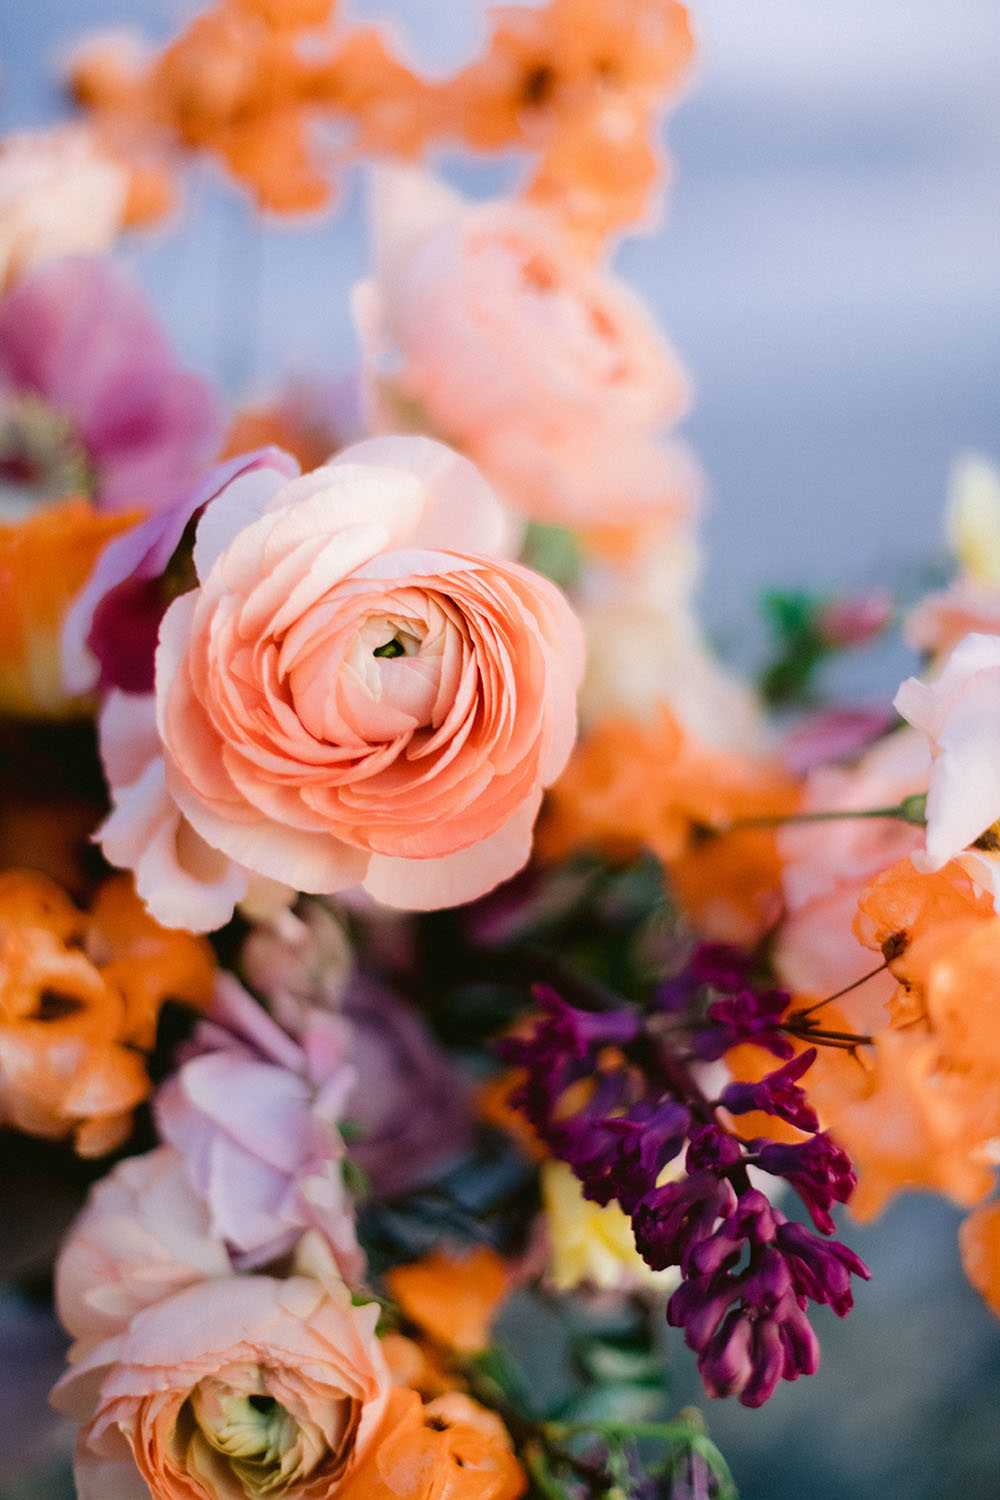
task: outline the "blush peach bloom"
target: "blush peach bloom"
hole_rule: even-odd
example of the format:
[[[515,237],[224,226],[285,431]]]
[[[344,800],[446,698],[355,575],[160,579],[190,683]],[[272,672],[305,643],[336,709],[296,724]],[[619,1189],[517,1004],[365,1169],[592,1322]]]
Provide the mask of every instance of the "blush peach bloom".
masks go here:
[[[228,1277],[233,1268],[224,1243],[212,1234],[208,1208],[193,1194],[181,1154],[170,1146],[159,1146],[150,1152],[123,1160],[92,1188],[86,1204],[68,1232],[56,1266],[55,1287],[59,1320],[77,1342],[77,1354],[122,1333],[139,1312],[186,1286],[209,1278]]]
[[[381,1423],[391,1384],[375,1333],[378,1305],[353,1306],[347,1288],[309,1246],[295,1274],[285,1278],[241,1274],[198,1281],[139,1311],[119,1334],[71,1352],[71,1367],[52,1393],[58,1409],[82,1423],[74,1464],[78,1500],[230,1500],[237,1496],[280,1496],[287,1500],[327,1500],[358,1470]]]
[[[470,463],[442,445],[422,438],[385,438],[348,448],[327,466],[291,481],[267,468],[241,475],[204,509],[193,553],[200,586],[175,601],[162,622],[156,662],[157,727],[163,753],[163,787],[180,816],[204,844],[242,869],[300,891],[330,894],[360,885],[390,907],[432,909],[474,899],[525,864],[543,789],[562,771],[575,738],[575,695],[584,665],[581,628],[561,593],[545,579],[496,555],[505,543],[505,521],[495,497]],[[169,889],[143,891],[153,912],[164,902],[195,931],[206,924],[195,900],[181,913]],[[142,860],[142,839],[129,851],[119,837],[114,856],[124,864]],[[128,812],[115,785],[119,828]]]
[[[893,702],[899,714],[924,735],[930,746],[932,761],[926,807],[926,845],[911,856],[914,866],[925,873],[940,869],[955,857],[980,887],[993,893],[994,903],[1000,890],[1000,861],[994,848],[969,848],[985,834],[994,834],[1000,811],[1000,636],[971,633],[959,642],[936,677],[927,684],[912,676],[901,685]]]
[[[123,225],[129,182],[128,171],[102,151],[91,129],[76,122],[47,132],[26,132],[10,135],[0,146],[0,290],[6,290],[31,269],[57,257],[74,254],[95,254],[109,249]]]
[[[418,170],[385,169],[375,179],[373,197],[374,277],[355,290],[355,313],[365,354],[372,423],[381,431],[417,426],[457,444],[488,476],[515,510],[535,520],[570,525],[661,520],[691,511],[698,480],[693,462],[679,444],[659,443],[657,433],[680,415],[687,401],[687,378],[647,312],[624,286],[577,253],[554,223],[538,210],[503,200],[472,205]]]

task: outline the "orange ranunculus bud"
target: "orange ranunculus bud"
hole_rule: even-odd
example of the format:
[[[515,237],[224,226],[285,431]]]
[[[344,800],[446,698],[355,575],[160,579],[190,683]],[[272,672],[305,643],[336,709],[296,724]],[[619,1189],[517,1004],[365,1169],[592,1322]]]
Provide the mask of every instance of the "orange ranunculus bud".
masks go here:
[[[51,1140],[71,1137],[78,1154],[97,1157],[115,1148],[129,1133],[133,1108],[149,1093],[150,1084],[140,1049],[153,1046],[159,1007],[169,997],[202,1007],[210,996],[213,967],[210,947],[190,934],[163,929],[146,914],[127,877],[115,876],[100,888],[91,913],[81,912],[56,883],[33,871],[11,870],[0,874],[0,1122]]]

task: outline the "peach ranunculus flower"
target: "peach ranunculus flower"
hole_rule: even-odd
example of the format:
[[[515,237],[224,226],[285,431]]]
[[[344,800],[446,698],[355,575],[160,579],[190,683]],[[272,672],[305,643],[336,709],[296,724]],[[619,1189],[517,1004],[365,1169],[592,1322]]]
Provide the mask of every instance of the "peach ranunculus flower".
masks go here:
[[[286,1278],[240,1275],[202,1279],[137,1312],[119,1334],[71,1352],[71,1367],[52,1393],[59,1410],[84,1424],[76,1447],[75,1474],[79,1500],[132,1500],[148,1491],[159,1500],[229,1500],[236,1496],[290,1500],[329,1500],[360,1467],[381,1422],[391,1383],[375,1334],[378,1304],[352,1305],[349,1289],[335,1276],[318,1245],[304,1245],[294,1274]]]
[[[997,897],[1000,892],[999,840],[995,826],[1000,816],[1000,636],[972,633],[959,642],[934,680],[927,684],[912,676],[902,684],[893,702],[899,713],[927,737],[933,758],[926,807],[927,828],[924,849],[915,851],[912,857],[916,869],[934,872],[956,857],[977,883]]]
[[[696,487],[693,464],[679,448],[656,442],[657,432],[680,415],[687,399],[686,376],[642,305],[621,284],[580,256],[542,211],[506,201],[470,204],[434,180],[414,170],[383,170],[374,181],[374,278],[356,289],[355,308],[367,362],[373,425],[383,431],[416,426],[453,442],[483,470],[514,509],[534,520],[562,524],[661,522],[690,512]]]
[[[0,145],[0,291],[5,290],[31,268],[60,256],[83,253],[95,254],[109,249],[123,224],[129,187],[129,171],[102,150],[88,126],[75,122],[47,132],[23,132],[8,136]]]
[[[305,892],[328,894],[360,885],[387,905],[426,910],[471,900],[515,873],[527,860],[542,792],[565,766],[575,735],[575,696],[584,658],[580,628],[564,597],[545,578],[497,557],[506,530],[498,502],[471,464],[428,439],[392,438],[358,444],[321,469],[293,480],[263,467],[234,479],[204,510],[193,553],[200,586],[174,601],[162,623],[156,665],[156,703],[165,795],[202,844],[242,870]],[[105,750],[116,803],[116,862],[140,862],[150,831],[137,819],[129,846],[130,787],[117,785]],[[143,891],[152,911],[169,902],[172,920],[197,930],[228,919],[218,904],[209,923],[196,898],[182,910],[169,887]],[[125,763],[127,745],[118,743],[110,760]]]

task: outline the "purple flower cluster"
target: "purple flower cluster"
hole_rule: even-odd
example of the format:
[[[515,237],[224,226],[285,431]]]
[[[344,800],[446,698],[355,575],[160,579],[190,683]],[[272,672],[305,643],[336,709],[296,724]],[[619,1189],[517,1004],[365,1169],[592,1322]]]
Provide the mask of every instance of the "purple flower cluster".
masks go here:
[[[684,1280],[668,1302],[668,1323],[683,1330],[710,1396],[736,1395],[743,1405],[760,1406],[780,1382],[816,1371],[820,1349],[805,1312],[810,1301],[827,1305],[840,1317],[852,1308],[851,1275],[868,1278],[867,1268],[853,1252],[786,1218],[758,1187],[760,1173],[782,1178],[794,1188],[822,1236],[835,1232],[830,1208],[848,1198],[856,1181],[847,1155],[824,1133],[799,1081],[816,1057],[815,1048],[797,1054],[779,1024],[790,997],[776,990],[757,991],[727,950],[701,952],[700,969],[693,965],[648,1014],[630,1005],[600,1013],[573,1007],[547,986],[535,990],[541,1013],[531,1034],[507,1038],[500,1046],[501,1057],[524,1072],[513,1098],[553,1154],[573,1167],[587,1197],[603,1205],[615,1200],[630,1217],[638,1251],[654,1270],[678,1266]],[[788,1061],[757,1083],[729,1083],[713,1098],[703,1088],[704,1062],[749,1038]],[[760,1136],[744,1141],[731,1129],[732,1117],[758,1110],[794,1125],[804,1137],[791,1145]],[[684,985],[691,1005],[707,988],[715,995],[687,1027],[681,1017]],[[684,1171],[663,1182],[664,1169],[684,1152]],[[728,994],[718,994],[719,980],[733,987]]]

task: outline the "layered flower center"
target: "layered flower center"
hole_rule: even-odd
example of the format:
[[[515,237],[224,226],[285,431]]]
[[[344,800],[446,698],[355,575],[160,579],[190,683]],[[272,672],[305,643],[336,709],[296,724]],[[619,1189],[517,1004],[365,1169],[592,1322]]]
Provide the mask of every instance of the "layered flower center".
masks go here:
[[[436,725],[454,695],[464,643],[464,634],[439,601],[426,593],[401,589],[388,610],[369,613],[370,601],[349,599],[332,608],[323,600],[294,631],[310,643],[304,653],[287,636],[281,647],[281,659],[296,712],[302,723],[318,740],[361,747],[387,744]],[[393,602],[402,606],[398,612],[390,608]]]
[[[205,1378],[196,1386],[181,1412],[175,1442],[181,1463],[208,1483],[221,1496],[248,1496],[255,1500],[282,1494],[310,1477],[324,1461],[336,1456],[349,1438],[355,1416],[352,1402],[346,1397],[333,1404],[329,1412],[329,1430],[326,1434],[314,1422],[294,1415],[267,1387],[267,1372],[248,1368],[238,1386],[218,1378]]]
[[[23,519],[48,501],[72,494],[92,495],[96,489],[96,477],[92,461],[72,419],[32,392],[0,396],[0,521],[15,522]]]

